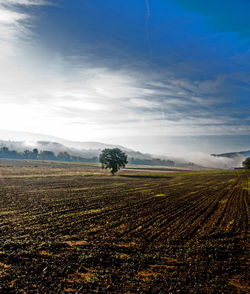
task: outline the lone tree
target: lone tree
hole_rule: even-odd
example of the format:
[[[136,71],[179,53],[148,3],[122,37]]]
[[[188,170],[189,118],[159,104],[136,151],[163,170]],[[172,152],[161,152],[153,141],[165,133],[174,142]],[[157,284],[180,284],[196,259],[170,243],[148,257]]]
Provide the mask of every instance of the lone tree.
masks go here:
[[[118,148],[110,149],[107,148],[103,150],[102,151],[99,157],[99,161],[102,165],[102,168],[108,169],[107,168],[111,169],[111,172],[113,176],[120,168],[121,167],[126,167],[124,166],[128,163],[127,156],[125,153]]]
[[[242,164],[243,164],[243,167],[247,169],[250,169],[250,157],[249,157],[245,159]]]

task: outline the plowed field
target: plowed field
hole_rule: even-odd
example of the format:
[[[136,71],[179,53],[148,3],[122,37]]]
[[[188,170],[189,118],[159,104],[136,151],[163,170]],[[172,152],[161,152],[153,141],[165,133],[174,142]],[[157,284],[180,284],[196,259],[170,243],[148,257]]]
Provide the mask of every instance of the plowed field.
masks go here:
[[[194,172],[170,173],[137,173],[133,171],[124,172],[113,177],[94,167],[81,165],[23,164],[14,165],[12,163],[0,167],[0,293],[200,293],[245,293],[249,292],[247,272],[248,257],[247,237],[249,213],[248,204],[250,173],[235,171]]]

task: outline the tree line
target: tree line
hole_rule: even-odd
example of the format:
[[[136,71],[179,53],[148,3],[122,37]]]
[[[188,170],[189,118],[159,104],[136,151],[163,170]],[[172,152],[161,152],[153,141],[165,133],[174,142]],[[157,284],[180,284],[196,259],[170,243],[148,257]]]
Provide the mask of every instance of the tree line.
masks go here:
[[[129,158],[128,162],[130,163],[128,164],[143,165],[161,166],[175,166],[175,162],[171,160],[164,160],[156,158],[148,159],[141,159],[135,158],[131,157],[133,158]]]
[[[71,155],[66,152],[59,152],[56,156],[54,152],[45,150],[40,152],[35,147],[31,152],[30,150],[26,150],[23,152],[18,152],[14,150],[9,150],[9,148],[7,147],[3,147],[1,148],[0,149],[0,158],[17,159],[21,159],[42,160],[60,161],[77,162],[91,162],[95,163],[99,162],[97,157],[88,158],[84,158],[79,156],[75,156]]]
[[[60,152],[56,155],[54,152],[45,150],[40,152],[36,147],[32,150],[25,150],[22,152],[18,152],[14,150],[9,150],[9,147],[0,147],[0,158],[13,159],[18,159],[41,160],[61,161],[72,162],[81,162],[98,163],[99,161],[98,157],[95,156],[91,158],[85,158],[83,157],[70,155],[68,152]],[[140,159],[132,157],[133,158],[128,158],[128,163],[134,165],[140,165],[163,166],[175,166],[175,162],[171,160],[167,160],[155,158],[149,159]]]

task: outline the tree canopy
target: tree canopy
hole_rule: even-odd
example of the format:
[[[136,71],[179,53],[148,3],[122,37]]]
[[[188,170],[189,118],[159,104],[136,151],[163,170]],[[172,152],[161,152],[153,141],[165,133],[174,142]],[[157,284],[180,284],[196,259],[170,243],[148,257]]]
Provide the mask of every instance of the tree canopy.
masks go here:
[[[250,169],[250,157],[249,157],[245,159],[242,164],[243,164],[243,167],[247,169]]]
[[[125,166],[128,162],[127,155],[122,151],[118,148],[115,148],[111,149],[107,148],[103,150],[102,151],[99,157],[99,161],[102,165],[102,168],[109,169],[111,169],[112,176],[113,175],[122,167],[126,167]]]
[[[71,155],[66,152],[59,152],[59,154],[58,155],[54,154],[54,152],[46,150],[39,152],[37,148],[33,149],[33,151],[29,150],[25,150],[22,152],[18,152],[14,150],[9,150],[9,148],[4,146],[0,148],[0,158],[19,159],[43,160],[61,161],[74,162],[93,162],[97,163],[99,158],[95,157],[89,158],[85,158],[78,156]]]

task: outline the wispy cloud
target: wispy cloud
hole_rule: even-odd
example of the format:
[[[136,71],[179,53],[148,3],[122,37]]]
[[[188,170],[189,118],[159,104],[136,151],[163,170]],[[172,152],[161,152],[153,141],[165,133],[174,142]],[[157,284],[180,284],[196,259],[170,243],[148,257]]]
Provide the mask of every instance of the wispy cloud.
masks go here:
[[[19,5],[34,6],[45,5],[51,3],[50,1],[42,0],[4,0],[3,4],[6,5]]]
[[[23,30],[23,27],[21,26],[21,22],[25,20],[28,16],[23,13],[17,12],[5,7],[1,3],[0,6],[0,29],[1,33],[0,37],[1,43],[1,53],[3,54],[3,44],[6,48],[6,42],[10,42],[16,39],[21,31]],[[5,55],[7,51],[7,50],[4,51]]]
[[[75,139],[85,139],[98,140],[98,137],[113,136],[145,135],[152,136],[156,134],[161,135],[219,134],[239,132],[243,133],[247,131],[247,125],[233,123],[230,114],[223,114],[216,107],[217,103],[216,99],[207,99],[201,95],[202,84],[195,85],[185,80],[177,80],[172,77],[167,81],[153,81],[146,73],[132,72],[128,69],[117,71],[106,68],[91,67],[82,64],[82,68],[71,71],[70,76],[65,75],[66,68],[62,70],[63,74],[48,70],[43,76],[42,71],[23,71],[15,67],[9,73],[9,84],[5,77],[5,83],[1,85],[1,95],[3,104],[1,108],[1,121],[7,123],[12,130],[17,128],[44,133],[54,134]],[[10,114],[16,119],[12,120]],[[10,86],[15,83],[15,87]],[[162,77],[158,76],[158,80]]]
[[[249,132],[249,126],[236,116],[235,112],[243,110],[234,105],[230,106],[233,101],[233,97],[225,95],[225,87],[229,75],[219,75],[209,79],[196,80],[177,76],[175,72],[165,68],[164,73],[153,70],[146,70],[136,69],[128,66],[115,69],[107,63],[100,64],[93,58],[74,55],[66,57],[54,51],[48,58],[46,51],[38,51],[36,47],[32,48],[32,26],[35,21],[35,17],[21,8],[36,5],[47,5],[48,1],[8,0],[0,4],[0,60],[1,64],[0,79],[0,123],[8,129],[43,133],[60,136],[77,140],[97,140],[101,138],[128,136],[147,136],[221,134],[239,133],[244,134]],[[25,53],[22,47],[30,49]],[[35,57],[34,51],[40,52]]]
[[[33,16],[23,10],[23,8],[31,6],[37,6],[44,5],[48,3],[47,1],[39,0],[35,1],[29,0],[5,0],[0,2],[0,33],[1,31],[0,38],[1,43],[0,46],[0,50],[2,58],[4,58],[7,56],[15,54],[21,41],[29,37],[31,32],[29,28],[32,22]]]

